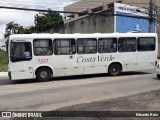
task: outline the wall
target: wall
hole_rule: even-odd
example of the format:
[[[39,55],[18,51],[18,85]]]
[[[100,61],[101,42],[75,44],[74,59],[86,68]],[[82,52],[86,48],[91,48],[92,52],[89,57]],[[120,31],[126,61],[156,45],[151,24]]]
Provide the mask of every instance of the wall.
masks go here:
[[[71,22],[66,23],[65,26],[65,33],[69,34],[70,33],[110,33],[114,32],[114,18],[113,16],[109,17],[94,15],[88,16],[87,14],[87,16],[76,20]]]
[[[131,31],[146,33],[150,32],[149,27],[149,19],[147,19],[149,16],[147,11],[149,10],[142,8],[134,6],[133,6],[126,4],[118,3],[114,3],[115,13],[117,14],[116,19],[116,32],[124,33],[129,32],[133,32]],[[151,32],[155,33],[156,29],[155,21],[152,21],[152,28]]]

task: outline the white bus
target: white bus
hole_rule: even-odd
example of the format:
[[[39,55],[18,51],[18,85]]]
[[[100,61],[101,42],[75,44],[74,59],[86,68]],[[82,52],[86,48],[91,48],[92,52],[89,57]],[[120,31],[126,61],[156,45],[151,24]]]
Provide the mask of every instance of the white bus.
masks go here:
[[[78,75],[87,74],[108,73],[113,76],[117,76],[124,71],[138,71],[144,69],[150,69],[154,68],[157,60],[157,54],[158,44],[157,34],[153,33],[117,33],[103,34],[97,33],[95,34],[25,34],[11,35],[9,41],[9,64],[8,75],[11,80],[26,79],[37,79],[40,81],[48,81],[51,77],[58,76],[63,76]]]

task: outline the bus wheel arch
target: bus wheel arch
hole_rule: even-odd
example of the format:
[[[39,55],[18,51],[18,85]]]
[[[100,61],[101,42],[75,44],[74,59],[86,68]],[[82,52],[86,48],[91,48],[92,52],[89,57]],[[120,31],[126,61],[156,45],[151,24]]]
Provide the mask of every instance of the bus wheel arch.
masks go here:
[[[121,72],[123,68],[122,69],[122,64],[119,62],[114,62],[110,64],[108,68],[108,73],[112,76],[116,76],[120,75]]]
[[[47,66],[40,66],[42,67],[38,67],[35,72],[36,78],[38,81],[44,82],[50,80],[53,75],[53,72],[51,68]]]

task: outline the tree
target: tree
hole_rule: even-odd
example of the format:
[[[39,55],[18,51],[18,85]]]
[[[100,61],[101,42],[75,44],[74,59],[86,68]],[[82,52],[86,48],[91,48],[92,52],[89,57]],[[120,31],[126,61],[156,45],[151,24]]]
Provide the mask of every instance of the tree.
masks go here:
[[[6,49],[8,54],[8,40],[10,35],[13,34],[19,34],[23,33],[24,30],[22,25],[21,27],[19,24],[15,23],[13,21],[9,22],[7,25],[6,23],[6,27],[4,36],[6,39]]]
[[[48,11],[47,13],[37,14],[36,13],[35,20],[35,30],[38,32],[44,32],[52,29],[54,32],[58,32],[58,29],[64,25],[64,22],[61,15],[59,13],[51,11],[52,10],[48,10]]]
[[[5,31],[6,31],[4,36],[6,39],[9,35],[14,34],[18,34],[23,33],[23,26],[18,25],[20,24],[15,23],[13,21],[9,22],[7,25],[6,23],[6,27]]]
[[[23,28],[23,33],[26,34],[30,34],[35,32],[35,28],[36,27],[32,26],[29,28]]]

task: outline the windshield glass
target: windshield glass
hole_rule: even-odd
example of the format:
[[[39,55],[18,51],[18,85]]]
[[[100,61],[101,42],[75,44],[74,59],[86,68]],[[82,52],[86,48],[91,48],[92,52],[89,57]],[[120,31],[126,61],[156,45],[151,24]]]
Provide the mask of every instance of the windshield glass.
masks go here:
[[[31,60],[32,58],[32,54],[31,43],[29,42],[12,42],[11,45],[10,54],[11,52],[10,57],[12,62],[22,61]]]

